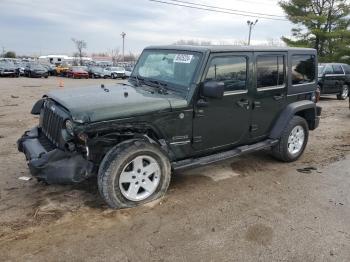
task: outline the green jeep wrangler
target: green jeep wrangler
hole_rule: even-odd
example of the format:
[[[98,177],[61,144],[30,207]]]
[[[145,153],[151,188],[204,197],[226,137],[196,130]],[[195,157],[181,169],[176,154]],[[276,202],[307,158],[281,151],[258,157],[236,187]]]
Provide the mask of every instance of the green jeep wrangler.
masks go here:
[[[31,113],[41,117],[38,126],[26,132],[18,141],[18,149],[25,154],[30,171],[39,180],[51,184],[78,183],[97,173],[98,188],[104,200],[113,208],[123,208],[136,206],[163,196],[168,188],[172,172],[205,165],[262,149],[271,149],[273,156],[282,161],[289,162],[297,160],[305,149],[310,131],[318,127],[321,110],[315,103],[315,92],[317,84],[317,60],[316,51],[312,49],[214,46],[204,47],[180,46],[157,46],[146,48],[141,55],[128,82],[116,84],[54,91],[47,94],[33,106]]]

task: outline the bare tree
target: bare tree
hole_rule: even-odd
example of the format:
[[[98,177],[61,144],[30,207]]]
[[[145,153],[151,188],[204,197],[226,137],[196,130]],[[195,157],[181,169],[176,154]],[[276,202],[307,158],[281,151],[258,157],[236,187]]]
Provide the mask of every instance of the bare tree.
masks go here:
[[[115,66],[120,59],[119,49],[117,48],[110,50],[110,56],[112,60],[113,65]]]
[[[85,41],[83,40],[78,40],[74,38],[72,38],[72,40],[74,43],[76,47],[78,56],[79,56],[80,61],[80,65],[83,65],[83,61],[82,58],[84,55],[83,50],[86,49],[87,45]]]

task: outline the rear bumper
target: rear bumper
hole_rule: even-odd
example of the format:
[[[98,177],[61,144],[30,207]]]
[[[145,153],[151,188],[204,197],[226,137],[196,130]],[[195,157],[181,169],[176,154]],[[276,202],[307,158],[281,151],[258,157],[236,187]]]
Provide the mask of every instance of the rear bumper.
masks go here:
[[[320,122],[320,118],[322,110],[323,109],[319,106],[316,106],[316,115],[314,123],[314,127],[313,129],[319,128],[318,127]]]
[[[44,145],[40,142],[45,139],[38,128],[36,127],[28,131],[17,141],[18,149],[19,151],[24,153],[26,157],[28,166],[32,175],[38,179],[46,182],[50,184],[67,184],[78,183],[86,179],[92,174],[93,168],[93,164],[85,159],[79,154],[76,152],[67,152],[57,148],[49,149],[45,149]]]

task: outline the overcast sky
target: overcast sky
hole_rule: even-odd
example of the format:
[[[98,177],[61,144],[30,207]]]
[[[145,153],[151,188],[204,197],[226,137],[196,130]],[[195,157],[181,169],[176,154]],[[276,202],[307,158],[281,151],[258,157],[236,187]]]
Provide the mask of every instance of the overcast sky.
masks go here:
[[[102,52],[115,48],[121,49],[122,42],[120,35],[122,31],[126,32],[126,52],[132,51],[138,54],[146,45],[170,44],[182,39],[209,40],[215,43],[233,43],[237,41],[247,40],[248,34],[248,28],[246,21],[254,18],[189,9],[184,7],[170,6],[145,0],[102,0],[98,1],[82,0],[0,0],[0,47],[5,47],[6,50],[12,50],[19,54],[71,54],[75,51],[71,38],[82,39],[87,42],[87,53]],[[284,15],[276,0],[187,0],[193,2],[247,11],[279,15]],[[278,39],[283,35],[290,35],[291,26],[289,22],[260,19],[253,32],[253,43],[262,43],[270,39]]]

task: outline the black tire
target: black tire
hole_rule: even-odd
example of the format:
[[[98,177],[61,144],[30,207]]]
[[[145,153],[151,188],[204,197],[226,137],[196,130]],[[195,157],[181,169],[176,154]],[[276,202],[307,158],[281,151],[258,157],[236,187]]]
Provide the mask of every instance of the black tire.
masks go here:
[[[349,87],[346,85],[345,84],[342,88],[342,89],[341,93],[337,95],[337,99],[340,100],[346,100],[349,94]]]
[[[128,208],[137,206],[152,201],[161,197],[165,194],[169,185],[171,176],[171,166],[168,158],[157,145],[152,144],[142,140],[129,140],[118,145],[111,149],[105,156],[99,168],[98,175],[98,188],[102,197],[111,208]],[[160,180],[155,192],[142,201],[132,201],[128,199],[123,195],[119,185],[119,178],[125,166],[136,157],[142,155],[148,155],[156,160],[160,168]]]
[[[284,129],[280,138],[280,140],[278,144],[272,148],[272,155],[277,159],[284,162],[291,162],[295,161],[302,155],[304,151],[308,141],[309,131],[308,125],[305,119],[299,116],[294,116],[290,121],[289,123]],[[290,135],[292,131],[296,126],[300,126],[303,128],[304,132],[304,141],[300,151],[295,154],[291,154],[288,149],[288,140]]]
[[[114,74],[111,74],[111,79],[115,79],[116,78]]]

